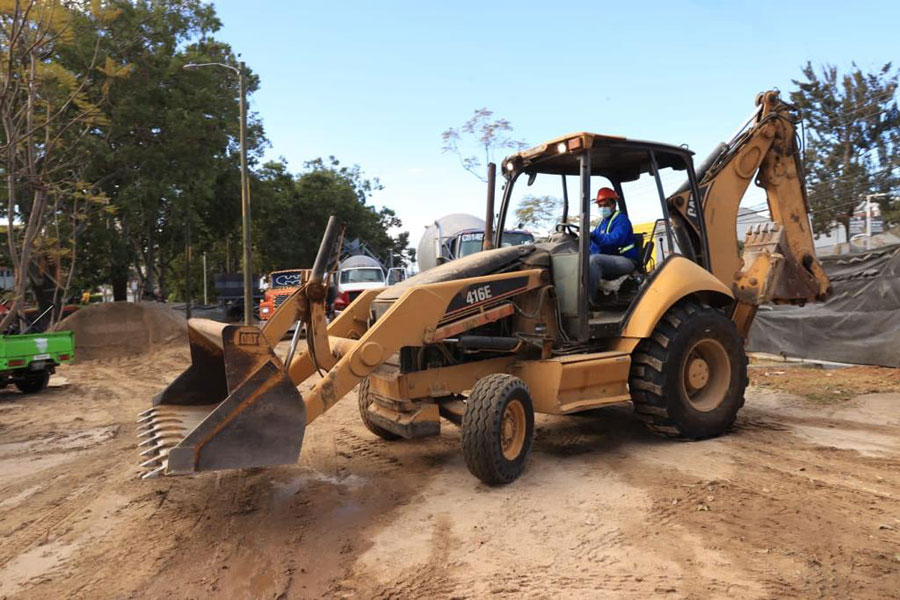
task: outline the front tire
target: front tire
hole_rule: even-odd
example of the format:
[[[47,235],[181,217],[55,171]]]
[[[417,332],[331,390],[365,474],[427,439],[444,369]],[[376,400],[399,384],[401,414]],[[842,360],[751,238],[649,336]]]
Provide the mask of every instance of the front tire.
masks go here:
[[[461,440],[462,450],[467,466],[471,473],[484,482],[491,485],[510,483],[521,475],[533,442],[534,430],[534,412],[529,390],[524,382],[514,376],[506,374],[493,374],[482,378],[476,384],[468,398],[465,412],[462,419]]]
[[[359,385],[358,396],[358,403],[361,419],[368,430],[384,440],[393,441],[400,439],[400,436],[383,428],[371,421],[368,415],[368,407],[372,404],[373,400],[371,396],[369,378],[365,377]]]
[[[721,435],[733,425],[738,411],[744,405],[744,392],[747,385],[747,359],[742,339],[733,321],[717,310],[688,299],[672,307],[658,323],[651,337],[642,341],[634,352],[629,384],[635,410],[651,430],[662,435],[699,439]]]

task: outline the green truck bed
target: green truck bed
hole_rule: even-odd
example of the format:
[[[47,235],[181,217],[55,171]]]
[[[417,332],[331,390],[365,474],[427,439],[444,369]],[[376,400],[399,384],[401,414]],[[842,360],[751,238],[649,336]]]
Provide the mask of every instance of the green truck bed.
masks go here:
[[[34,334],[0,335],[0,384],[4,386],[12,382],[24,393],[33,393],[45,388],[50,376],[58,365],[71,362],[74,357],[74,334],[70,331],[59,331]]]

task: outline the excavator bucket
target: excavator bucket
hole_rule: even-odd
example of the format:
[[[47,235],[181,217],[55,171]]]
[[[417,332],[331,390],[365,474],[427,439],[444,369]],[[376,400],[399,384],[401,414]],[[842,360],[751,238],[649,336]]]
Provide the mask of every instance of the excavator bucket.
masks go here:
[[[799,259],[789,243],[785,228],[777,223],[766,223],[752,226],[747,230],[742,258],[745,267],[738,274],[733,288],[736,298],[749,304],[756,305],[773,302],[778,303],[802,303],[815,300],[823,300],[832,292],[827,277],[812,252],[805,253]]]
[[[153,408],[140,414],[138,422],[146,478],[162,475],[180,475],[213,470],[295,463],[300,452],[306,420],[305,407],[300,394],[289,378],[260,329],[254,326],[228,325],[205,319],[190,319],[188,326],[191,366],[153,399]]]

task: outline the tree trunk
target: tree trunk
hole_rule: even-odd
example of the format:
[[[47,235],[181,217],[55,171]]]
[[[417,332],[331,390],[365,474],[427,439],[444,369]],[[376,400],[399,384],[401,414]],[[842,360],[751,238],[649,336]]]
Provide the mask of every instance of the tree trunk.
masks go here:
[[[113,300],[116,302],[123,302],[127,301],[128,279],[127,269],[122,272],[116,272],[112,275],[111,280],[113,295]]]
[[[50,264],[45,257],[40,257],[30,263],[28,270],[28,275],[32,290],[38,303],[38,312],[36,316],[41,316],[40,320],[32,323],[30,332],[44,332],[57,318],[61,310],[61,306],[55,306],[54,301],[57,289],[56,283],[50,275]],[[44,314],[48,309],[52,310]]]
[[[33,203],[27,218],[27,223],[22,240],[22,246],[18,261],[14,266],[16,270],[15,275],[15,290],[11,309],[0,322],[0,332],[7,330],[19,316],[24,316],[26,284],[29,278],[28,271],[32,258],[32,250],[34,239],[38,232],[39,221],[43,213],[45,198],[44,190],[36,190],[33,195]]]

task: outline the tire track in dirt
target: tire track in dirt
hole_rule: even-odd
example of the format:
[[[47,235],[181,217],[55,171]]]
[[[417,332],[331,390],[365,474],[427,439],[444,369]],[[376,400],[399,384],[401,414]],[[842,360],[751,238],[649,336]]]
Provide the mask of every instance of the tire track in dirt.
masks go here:
[[[900,529],[900,508],[896,499],[897,477],[889,481],[883,475],[900,472],[900,460],[861,456],[858,452],[818,446],[795,436],[779,421],[794,422],[773,413],[758,413],[752,409],[747,411],[735,434],[724,439],[733,449],[731,455],[739,476],[723,480],[698,480],[669,474],[666,481],[672,492],[655,497],[652,510],[663,534],[675,538],[686,530],[702,536],[704,547],[723,550],[761,586],[765,596],[836,597],[891,597],[897,594],[898,539],[889,523],[894,520]],[[709,583],[696,593],[715,594],[717,588]],[[891,529],[876,529],[878,522],[887,523]]]
[[[581,417],[538,417],[533,455],[522,478],[508,486],[490,489],[471,477],[459,453],[459,430],[448,424],[437,439],[385,442],[363,429],[352,394],[308,429],[300,465],[147,481],[137,479],[137,447],[131,431],[136,413],[189,361],[186,351],[167,351],[150,359],[121,358],[85,363],[63,371],[71,385],[25,403],[0,395],[0,423],[6,440],[59,448],[68,460],[21,478],[0,477],[0,494],[27,497],[0,517],[0,534],[12,529],[0,551],[4,560],[69,544],[79,550],[19,589],[29,597],[343,597],[495,597],[506,598],[587,597],[645,598],[896,597],[900,586],[900,456],[887,446],[865,453],[829,443],[828,430],[898,437],[900,425],[860,401],[827,410],[798,399],[777,399],[753,390],[732,434],[696,444],[659,439],[647,433],[629,409],[609,408]],[[44,444],[77,430],[119,425],[119,434],[93,447]],[[816,438],[795,434],[801,427],[817,427]],[[49,529],[48,544],[38,534]],[[891,409],[883,398],[879,410]]]

